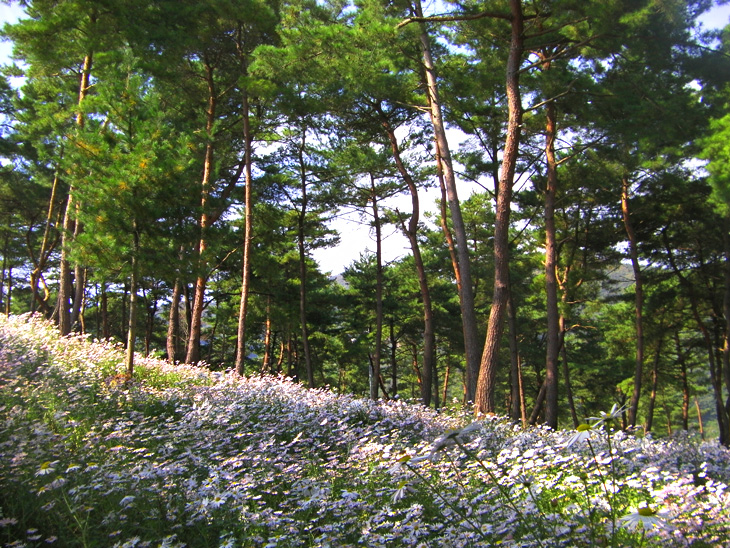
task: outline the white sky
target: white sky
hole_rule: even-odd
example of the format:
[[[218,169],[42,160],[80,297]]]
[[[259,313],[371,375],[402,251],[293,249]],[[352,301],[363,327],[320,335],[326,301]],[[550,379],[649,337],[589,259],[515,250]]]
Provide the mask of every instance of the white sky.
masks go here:
[[[16,4],[9,6],[4,4],[0,4],[0,26],[7,22],[14,22],[18,20],[23,13],[22,8]],[[12,47],[11,43],[2,41],[4,42],[0,42],[0,64],[6,63],[11,55]]]
[[[722,6],[717,6],[710,10],[703,16],[699,18],[699,21],[708,28],[720,28],[726,26],[730,21],[730,3]]]
[[[334,274],[339,274],[362,254],[375,251],[374,237],[371,233],[367,219],[363,220],[355,213],[340,217],[331,225],[342,234],[339,246],[333,248],[316,250],[312,253],[314,259],[319,263],[322,270]],[[391,261],[410,253],[408,242],[394,227],[390,226],[383,231],[385,261]],[[699,20],[708,28],[720,28],[730,23],[730,4],[714,7]],[[425,191],[421,191],[419,197],[423,217],[423,211],[436,211],[435,204],[440,195],[438,188]],[[0,24],[16,21],[23,13],[22,9],[16,4],[9,6],[0,3]],[[388,205],[399,208],[403,212],[411,213],[410,197],[407,193],[392,200]],[[480,189],[474,185],[463,181],[458,183],[459,198],[463,201],[473,192]],[[0,42],[0,64],[8,63],[12,48],[9,42]],[[453,149],[457,150],[458,144],[454,138],[452,145]]]

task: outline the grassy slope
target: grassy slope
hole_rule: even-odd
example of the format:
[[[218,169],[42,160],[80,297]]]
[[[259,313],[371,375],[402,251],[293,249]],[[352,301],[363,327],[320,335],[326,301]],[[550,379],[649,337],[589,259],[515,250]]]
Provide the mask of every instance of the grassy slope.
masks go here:
[[[518,429],[503,420],[492,420],[470,427],[468,433],[439,435],[461,425],[457,419],[404,403],[375,403],[321,390],[308,390],[283,378],[257,377],[242,379],[197,368],[140,359],[134,383],[124,384],[120,376],[123,358],[120,348],[79,338],[59,339],[49,324],[23,317],[0,321],[0,546],[494,546],[583,546],[602,545],[720,546],[730,544],[728,523],[730,456],[716,444],[697,445],[685,440],[651,442],[615,433],[610,439],[592,430],[592,441],[565,447],[572,433]],[[633,531],[617,525],[644,500],[667,513],[662,529]]]

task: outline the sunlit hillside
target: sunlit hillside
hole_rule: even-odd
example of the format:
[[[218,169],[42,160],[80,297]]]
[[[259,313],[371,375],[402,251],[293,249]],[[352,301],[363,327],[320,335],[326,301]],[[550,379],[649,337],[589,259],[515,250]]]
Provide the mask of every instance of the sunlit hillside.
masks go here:
[[[123,350],[116,346],[76,337],[60,339],[50,324],[24,316],[0,319],[0,546],[166,547],[415,546],[521,546],[525,547],[612,546],[727,546],[730,542],[730,453],[715,442],[699,444],[686,438],[657,441],[616,432],[612,427],[619,409],[588,420],[578,431],[555,432],[538,428],[525,430],[498,417],[475,423],[402,402],[372,402],[323,390],[308,390],[283,377],[246,377],[139,358],[133,381],[123,378]]]

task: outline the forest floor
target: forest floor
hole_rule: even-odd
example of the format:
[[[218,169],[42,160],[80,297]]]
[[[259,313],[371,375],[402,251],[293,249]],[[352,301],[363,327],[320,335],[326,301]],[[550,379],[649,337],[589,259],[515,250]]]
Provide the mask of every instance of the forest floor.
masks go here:
[[[374,402],[321,389],[311,391],[282,377],[241,377],[139,357],[133,381],[124,382],[123,349],[109,342],[94,342],[82,337],[59,338],[52,325],[28,316],[0,318],[0,546],[163,547],[415,546],[419,547],[498,546],[544,547],[593,546],[730,546],[730,453],[715,442],[700,443],[686,438],[654,440],[613,430],[617,408],[590,420],[577,431],[553,431],[543,428],[524,429],[498,417],[470,424],[466,415],[446,414],[405,402]]]

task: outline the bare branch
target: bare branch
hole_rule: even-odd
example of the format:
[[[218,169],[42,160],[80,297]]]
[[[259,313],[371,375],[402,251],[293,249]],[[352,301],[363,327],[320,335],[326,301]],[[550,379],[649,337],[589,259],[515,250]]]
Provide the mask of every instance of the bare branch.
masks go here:
[[[555,33],[564,28],[568,26],[573,25],[584,22],[589,21],[589,17],[585,17],[566,22],[558,26],[541,29],[540,31],[533,33],[525,33],[525,39],[529,40],[540,37],[546,35]],[[548,17],[552,14],[542,14],[544,18],[546,16]]]
[[[544,100],[539,103],[523,110],[527,112],[538,109],[543,106],[554,101],[559,98],[569,94],[572,91],[572,87],[575,82],[575,80],[569,84],[568,89],[554,96]]]
[[[474,14],[464,14],[442,15],[438,15],[426,17],[408,17],[399,23],[396,28],[401,28],[411,23],[418,22],[418,23],[429,22],[451,22],[475,20],[489,17],[507,20],[511,20],[511,15],[506,13],[484,12]]]

